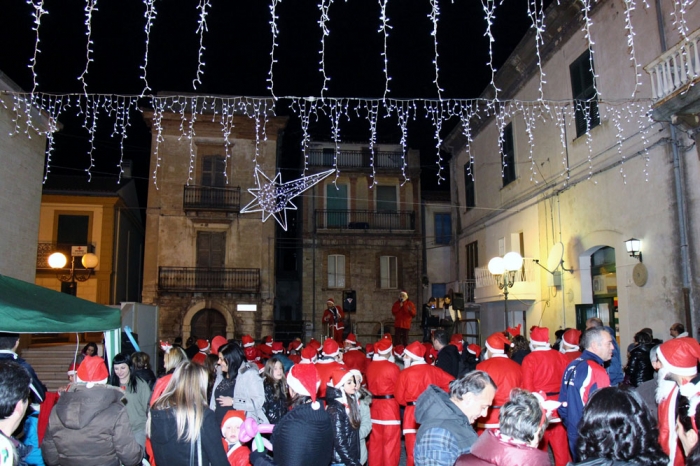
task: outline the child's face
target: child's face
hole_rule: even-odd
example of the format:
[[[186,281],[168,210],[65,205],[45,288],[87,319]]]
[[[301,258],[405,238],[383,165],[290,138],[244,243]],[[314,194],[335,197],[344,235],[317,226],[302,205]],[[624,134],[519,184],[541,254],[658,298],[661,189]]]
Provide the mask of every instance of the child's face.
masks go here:
[[[231,444],[239,442],[239,432],[242,422],[234,421],[235,422],[230,422],[225,426],[224,431],[226,441]]]

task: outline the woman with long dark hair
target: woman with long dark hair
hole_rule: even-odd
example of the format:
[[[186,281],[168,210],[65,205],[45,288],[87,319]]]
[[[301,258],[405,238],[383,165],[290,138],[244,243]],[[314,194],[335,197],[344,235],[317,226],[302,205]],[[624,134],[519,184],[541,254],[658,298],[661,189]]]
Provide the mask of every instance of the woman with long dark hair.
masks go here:
[[[282,362],[274,356],[266,362],[263,373],[263,382],[265,397],[264,410],[270,424],[276,424],[288,410],[287,385]]]
[[[357,386],[354,371],[348,371],[343,368],[334,371],[326,391],[326,410],[330,417],[333,427],[334,438],[333,459],[330,465],[345,466],[361,466],[360,459],[360,449],[359,428],[361,423],[360,410],[358,401],[355,397]]]
[[[215,466],[228,466],[229,463],[222,445],[220,423],[216,422],[214,414],[208,407],[206,401],[206,393],[208,377],[204,368],[200,365],[188,361],[177,367],[168,385],[162,395],[152,406],[147,427],[148,435],[151,441],[154,457],[157,464],[172,466],[210,465]]]
[[[121,389],[124,393],[126,400],[126,409],[132,431],[137,442],[144,447],[146,438],[145,429],[147,418],[149,402],[151,395],[151,390],[147,382],[136,376],[134,372],[131,358],[127,354],[119,353],[113,358],[112,365],[112,371],[110,379],[110,384]]]
[[[583,412],[583,416],[579,424],[579,435],[576,446],[578,456],[581,461],[578,465],[609,464],[615,461],[614,465],[666,466],[669,460],[667,455],[663,452],[658,442],[659,432],[657,424],[646,405],[633,389],[627,386],[601,388],[591,396]],[[610,462],[600,462],[601,458]]]
[[[216,415],[217,424],[220,425],[227,411],[233,410],[233,401],[234,392],[238,370],[245,360],[245,356],[239,345],[232,343],[219,348],[218,360],[218,364],[222,372],[223,377],[221,381],[213,388],[212,397],[216,402],[214,411]]]

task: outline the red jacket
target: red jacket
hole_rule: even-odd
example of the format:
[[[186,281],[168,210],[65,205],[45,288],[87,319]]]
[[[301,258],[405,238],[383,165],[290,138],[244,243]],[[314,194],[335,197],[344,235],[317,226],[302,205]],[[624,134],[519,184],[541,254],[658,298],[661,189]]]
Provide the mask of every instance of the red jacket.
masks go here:
[[[501,466],[551,466],[548,453],[529,446],[505,440],[500,436],[500,432],[496,430],[488,430],[475,442],[470,453],[460,456],[456,461],[455,466],[486,466],[490,465]]]
[[[326,309],[323,314],[322,321],[339,330],[344,328],[344,312],[340,306],[334,306],[338,314],[338,318],[335,317],[333,312],[329,309]]]
[[[570,352],[562,353],[568,361],[569,362],[571,362],[581,356],[582,352],[580,351],[574,351]]]
[[[494,356],[489,359],[477,364],[476,369],[487,372],[496,383],[497,389],[492,405],[487,416],[477,419],[477,426],[490,429],[499,427],[499,418],[500,408],[509,398],[511,390],[522,385],[522,373],[520,365],[504,355],[502,356]]]
[[[400,373],[400,370],[396,364],[387,360],[377,360],[369,363],[366,370],[367,386],[368,390],[375,396],[371,405],[371,420],[396,421],[396,424],[400,424],[399,405],[393,396],[395,392],[396,383]],[[393,398],[380,398],[386,395],[391,395]]]
[[[251,466],[249,459],[251,451],[247,446],[240,445],[234,449],[228,450],[228,444],[226,440],[222,439],[224,449],[227,450],[227,456],[230,466]]]
[[[405,406],[403,425],[404,433],[416,433],[418,426],[415,420],[415,405],[407,405],[407,403],[414,403],[429,385],[435,385],[449,393],[449,384],[454,378],[449,374],[435,366],[429,365],[424,362],[421,364],[414,364],[400,372],[395,387],[395,399],[401,405]]]
[[[355,369],[360,371],[364,379],[368,360],[363,352],[356,348],[354,348],[346,351],[343,355],[343,362],[345,366],[348,370]]]
[[[414,303],[407,299],[406,301],[402,302],[399,299],[395,302],[392,308],[392,313],[395,317],[395,328],[410,329],[411,323],[412,318],[416,316],[416,308]]]
[[[564,372],[569,362],[565,356],[558,351],[549,348],[542,350],[536,350],[525,356],[521,367],[522,371],[522,388],[532,392],[544,391],[547,400],[558,400]],[[552,422],[560,422],[558,414],[552,414]]]
[[[314,364],[318,372],[320,380],[320,385],[318,395],[322,398],[326,396],[326,390],[328,381],[330,381],[332,374],[335,370],[343,367],[343,365],[334,360],[328,361],[320,360]]]

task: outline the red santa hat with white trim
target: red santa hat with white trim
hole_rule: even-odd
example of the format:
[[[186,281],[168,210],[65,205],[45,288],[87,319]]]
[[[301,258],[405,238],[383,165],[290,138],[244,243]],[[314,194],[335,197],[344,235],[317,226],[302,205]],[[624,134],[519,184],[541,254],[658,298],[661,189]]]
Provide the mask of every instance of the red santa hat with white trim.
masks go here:
[[[394,347],[393,354],[398,358],[402,358],[404,353],[405,349],[403,345],[397,345]]]
[[[274,354],[278,354],[283,353],[284,349],[283,343],[281,342],[273,342],[271,347],[272,349],[272,353]]]
[[[686,337],[682,337],[669,340],[661,344],[657,352],[657,356],[663,367],[667,369],[670,373],[682,376],[694,376],[697,372],[697,364],[700,359],[700,345],[694,338]]]
[[[337,342],[331,338],[327,338],[323,344],[323,356],[328,357],[336,357],[339,353],[339,346]]]
[[[476,356],[477,360],[479,358],[482,350],[482,348],[478,345],[472,343],[467,346],[467,351],[472,354]]]
[[[244,335],[242,338],[242,343],[244,348],[251,347],[255,345],[254,339],[249,335]]]
[[[288,351],[301,351],[304,345],[300,338],[297,338],[289,343],[288,347]]]
[[[504,336],[502,332],[497,332],[487,337],[485,344],[486,348],[493,354],[505,354],[505,348],[513,344]]]
[[[413,360],[423,360],[425,355],[426,348],[418,341],[414,341],[405,348],[404,352],[404,356],[412,359]]]
[[[109,373],[103,359],[97,356],[85,356],[77,370],[76,377],[76,381],[86,383],[87,387],[90,388],[97,384],[106,384],[109,377]]]
[[[352,345],[352,346],[356,346],[357,345],[357,341],[356,336],[354,333],[350,333],[344,341],[346,343],[348,343]]]
[[[570,348],[574,348],[578,349],[580,345],[580,340],[582,332],[577,329],[568,329],[562,336],[562,345]]]
[[[197,340],[197,344],[199,351],[199,352],[204,353],[208,352],[210,348],[210,344],[208,340],[200,339]]]
[[[545,345],[549,345],[549,329],[546,327],[533,326],[531,329],[530,338],[531,344],[541,346]]]
[[[226,412],[222,421],[221,430],[222,436],[226,439],[225,428],[229,425],[237,425],[240,427],[244,422],[246,418],[244,411],[236,410],[230,410]]]
[[[374,346],[375,353],[383,355],[391,354],[392,348],[393,348],[391,340],[386,338],[382,338],[382,339],[375,343]]]
[[[271,347],[274,342],[274,338],[273,337],[268,335],[264,337],[264,344]]]
[[[307,346],[302,349],[300,354],[301,358],[300,364],[310,364],[314,363],[317,359],[317,352],[312,346]]]
[[[295,364],[290,370],[287,376],[287,383],[290,389],[301,395],[310,397],[312,401],[312,409],[316,410],[320,409],[320,404],[317,400],[317,393],[320,386],[321,382],[317,369],[313,364]]]
[[[520,336],[521,334],[521,328],[522,324],[518,324],[518,326],[516,327],[509,327],[508,326],[507,331],[511,336],[513,338],[516,336]]]

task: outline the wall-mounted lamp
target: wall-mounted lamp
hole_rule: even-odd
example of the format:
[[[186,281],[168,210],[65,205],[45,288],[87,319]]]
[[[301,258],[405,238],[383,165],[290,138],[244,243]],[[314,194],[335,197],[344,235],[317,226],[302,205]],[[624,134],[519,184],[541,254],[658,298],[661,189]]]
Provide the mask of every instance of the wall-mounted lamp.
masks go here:
[[[640,261],[638,262],[643,262],[642,258],[641,245],[641,241],[635,238],[631,238],[625,241],[626,249],[630,256],[636,258]]]

